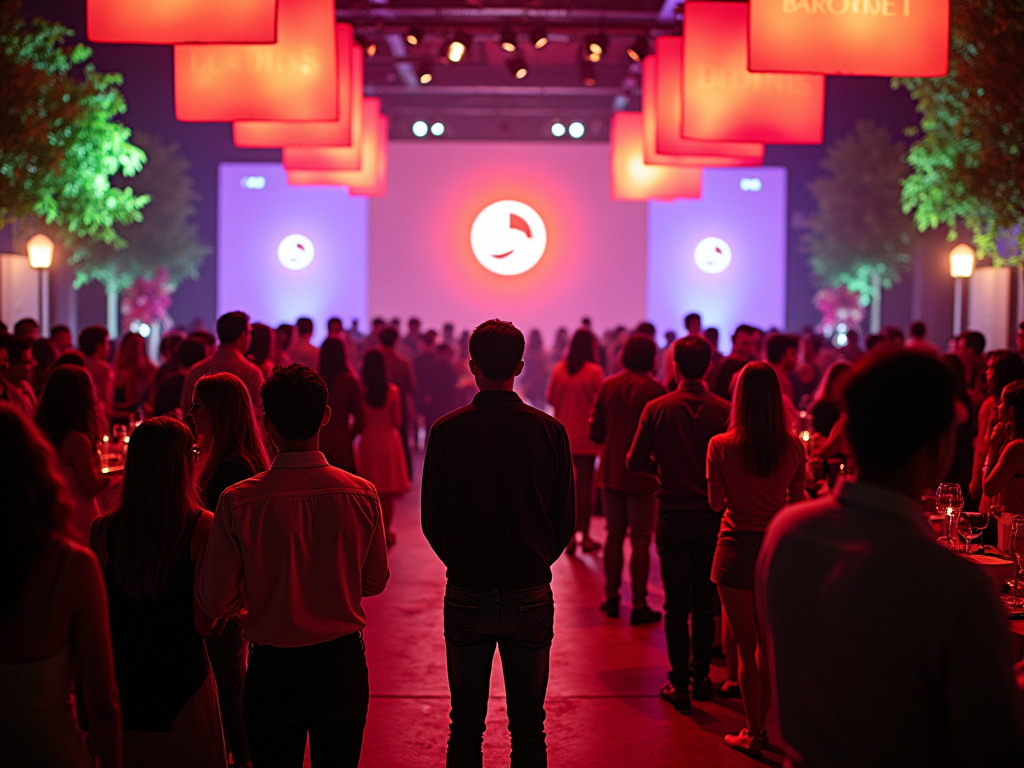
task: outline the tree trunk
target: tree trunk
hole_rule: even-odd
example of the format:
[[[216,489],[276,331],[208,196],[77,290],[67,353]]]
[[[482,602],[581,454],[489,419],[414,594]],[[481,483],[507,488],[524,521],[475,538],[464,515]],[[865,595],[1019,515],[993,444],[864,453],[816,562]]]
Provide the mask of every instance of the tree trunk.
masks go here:
[[[119,338],[119,290],[116,281],[110,281],[105,283],[106,298],[106,326],[111,339],[115,340]]]
[[[871,278],[871,286],[870,321],[869,330],[871,334],[878,334],[881,330],[881,299],[882,293],[881,276],[877,271],[872,273]]]

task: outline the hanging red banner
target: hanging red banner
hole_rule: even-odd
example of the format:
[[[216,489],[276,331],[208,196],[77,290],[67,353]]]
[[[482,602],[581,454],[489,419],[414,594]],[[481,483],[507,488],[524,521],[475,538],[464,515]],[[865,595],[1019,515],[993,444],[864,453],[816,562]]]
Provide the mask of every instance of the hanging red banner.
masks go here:
[[[376,140],[379,125],[383,118],[380,111],[380,100],[375,98],[363,98],[362,139],[359,145],[339,146],[316,146],[284,147],[282,151],[282,161],[287,170],[355,171],[360,169],[366,144],[373,145]]]
[[[351,194],[376,197],[386,194],[388,166],[388,140],[389,122],[386,115],[381,115],[376,130],[372,134],[375,138],[371,140],[371,134],[367,131],[363,145],[361,167],[355,171],[337,170],[317,170],[287,169],[288,184],[303,186],[309,185],[348,186]]]
[[[288,146],[333,146],[360,145],[362,132],[364,52],[360,45],[352,45],[352,27],[346,24],[338,24],[338,83],[339,119],[335,121],[234,121],[233,126],[233,138],[236,148],[278,148]]]
[[[270,45],[175,45],[174,50],[175,96],[176,116],[180,121],[227,122],[238,120],[312,120],[333,121],[338,119],[338,54],[333,0],[279,0],[278,12],[277,41]]]
[[[87,37],[91,42],[106,43],[163,44],[204,43],[274,43],[276,38],[277,0],[147,0],[87,0]]]
[[[712,167],[737,167],[762,165],[765,145],[759,143],[739,142],[718,142],[684,139],[681,135],[682,102],[681,91],[681,63],[682,37],[661,36],[655,40],[656,54],[645,57],[642,64],[642,111],[644,127],[644,159],[647,164],[657,164]]]
[[[749,0],[749,70],[757,72],[790,72],[897,77],[940,77],[948,74],[950,9],[948,0]]]
[[[824,100],[824,75],[752,73],[747,69],[747,3],[691,0],[685,6],[682,60],[683,84],[682,131],[685,138],[722,141],[759,142],[769,144],[820,144],[823,137]]]
[[[643,120],[641,113],[620,111],[612,115],[610,135],[611,196],[613,200],[628,201],[644,201],[652,199],[700,198],[702,170],[698,167],[690,167],[646,164],[644,159]]]

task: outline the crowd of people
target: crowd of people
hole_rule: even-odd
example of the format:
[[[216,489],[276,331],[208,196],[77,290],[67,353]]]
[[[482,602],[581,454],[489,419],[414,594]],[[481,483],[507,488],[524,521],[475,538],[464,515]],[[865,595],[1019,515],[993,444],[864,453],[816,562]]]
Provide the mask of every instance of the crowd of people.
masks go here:
[[[424,536],[448,570],[443,618],[452,706],[447,765],[479,766],[494,648],[503,655],[513,766],[546,766],[544,707],[554,626],[551,566],[562,554],[603,556],[606,617],[619,618],[626,535],[632,542],[630,624],[664,623],[669,672],[659,696],[681,713],[716,695],[741,698],[747,726],[725,743],[754,757],[767,747],[772,706],[793,765],[952,763],[1019,764],[1024,760],[1024,704],[1014,674],[1004,613],[986,575],[936,542],[919,500],[940,481],[960,484],[967,509],[1024,515],[1024,323],[1015,350],[988,351],[981,333],[965,332],[942,354],[921,323],[868,337],[863,351],[854,331],[841,349],[810,331],[797,335],[740,324],[725,356],[716,331],[689,314],[680,338],[646,323],[596,334],[587,318],[545,347],[541,334],[492,319],[463,334],[375,318],[367,334],[332,317],[319,347],[309,317],[274,329],[231,311],[218,319],[215,332],[169,333],[160,341],[160,367],[147,358],[143,337],[128,332],[114,350],[104,327],[83,328],[75,350],[69,329],[58,325],[45,340],[31,319],[0,335],[0,466],[9,503],[0,517],[0,564],[6,585],[0,606],[0,759],[19,765],[300,766],[307,737],[313,765],[358,765],[368,700],[361,599],[386,589],[395,499],[411,489],[416,451],[423,445],[421,513]],[[128,449],[116,494],[97,451],[123,431]],[[652,537],[659,554],[665,615],[647,599]],[[708,675],[715,652],[725,655],[727,680],[715,690]]]

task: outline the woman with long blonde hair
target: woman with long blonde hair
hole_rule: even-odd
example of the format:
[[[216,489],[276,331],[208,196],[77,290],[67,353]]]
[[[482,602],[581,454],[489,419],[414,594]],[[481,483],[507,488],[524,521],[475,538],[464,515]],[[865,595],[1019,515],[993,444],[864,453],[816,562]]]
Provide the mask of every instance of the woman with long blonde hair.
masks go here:
[[[770,682],[756,616],[754,594],[754,569],[763,534],[771,518],[786,504],[804,500],[805,456],[802,441],[790,434],[777,373],[765,361],[748,363],[739,373],[732,406],[730,430],[712,438],[708,446],[707,465],[709,504],[716,511],[724,511],[712,567],[712,581],[717,584],[724,612],[733,633],[739,652],[739,681],[748,726],[738,734],[724,737],[728,746],[756,757],[767,743],[765,724],[771,697]]]

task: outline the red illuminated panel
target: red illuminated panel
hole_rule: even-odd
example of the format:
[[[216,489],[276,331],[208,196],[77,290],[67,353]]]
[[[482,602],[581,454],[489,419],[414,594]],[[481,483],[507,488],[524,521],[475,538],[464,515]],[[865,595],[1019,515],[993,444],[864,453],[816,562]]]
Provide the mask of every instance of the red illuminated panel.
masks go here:
[[[756,142],[782,144],[812,144],[822,142],[824,109],[824,76],[800,74],[753,74],[747,68],[747,8],[745,3],[692,0],[687,2],[683,33],[683,104],[682,135],[687,138],[708,140]]]
[[[270,45],[175,45],[174,56],[176,116],[181,121],[288,120],[315,120],[332,121],[338,119],[337,50],[334,0],[279,0],[277,42]]]
[[[104,43],[172,44],[179,43],[273,43],[275,39],[277,0],[136,0],[87,0],[87,36],[90,41]]]
[[[717,167],[756,166],[763,163],[764,145],[759,143],[702,141],[681,138],[682,99],[681,94],[681,37],[662,36],[656,39],[656,54],[645,57],[642,66],[642,111],[644,127],[644,159],[647,164]]]
[[[341,146],[323,146],[283,147],[282,159],[286,170],[356,171],[360,169],[363,156],[363,149],[368,144],[373,145],[382,118],[379,99],[371,98],[363,98],[362,139],[359,145]]]
[[[284,121],[237,121],[233,123],[233,137],[235,146],[246,148],[275,148],[287,146],[335,146],[360,145],[362,132],[363,92],[363,48],[352,45],[352,27],[346,24],[338,24],[338,46],[339,56],[338,79],[339,119],[335,121],[314,121],[306,122]],[[350,51],[350,56],[346,58],[344,51]]]
[[[643,118],[640,112],[622,112],[613,114],[610,129],[611,195],[613,200],[630,201],[644,201],[652,199],[700,198],[702,168],[647,164],[644,159],[643,136]]]
[[[804,72],[838,75],[862,75],[912,77],[941,77],[948,73],[950,0],[749,0],[749,70],[763,72]]]
[[[361,167],[355,171],[335,170],[319,170],[287,169],[288,183],[292,185],[323,185],[348,186],[351,194],[371,196],[380,196],[386,193],[388,162],[388,117],[383,115],[379,118],[376,132],[366,132],[362,152]]]

